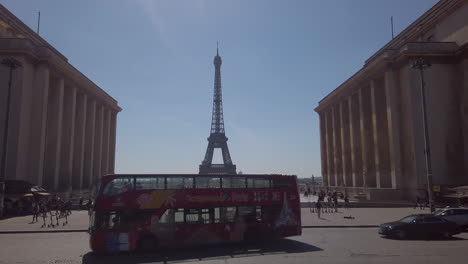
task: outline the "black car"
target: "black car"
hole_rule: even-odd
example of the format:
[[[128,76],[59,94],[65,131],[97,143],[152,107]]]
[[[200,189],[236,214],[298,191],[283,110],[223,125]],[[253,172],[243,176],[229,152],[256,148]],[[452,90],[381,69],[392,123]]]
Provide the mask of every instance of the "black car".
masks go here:
[[[417,215],[412,215],[405,217],[398,221],[382,224],[379,227],[379,234],[390,237],[394,237],[400,239],[411,237],[425,237],[440,236],[448,238],[461,232],[460,228],[454,223],[430,214],[421,214]]]

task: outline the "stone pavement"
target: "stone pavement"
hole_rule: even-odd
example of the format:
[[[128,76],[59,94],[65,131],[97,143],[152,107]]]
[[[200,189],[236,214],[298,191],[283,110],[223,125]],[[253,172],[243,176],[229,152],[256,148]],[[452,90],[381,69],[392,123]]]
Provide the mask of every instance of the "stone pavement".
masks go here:
[[[32,219],[32,215],[26,216],[14,217],[0,220],[0,232],[14,232],[18,231],[37,232],[50,232],[80,230],[84,231],[88,229],[89,225],[89,218],[88,213],[85,209],[81,211],[73,211],[72,215],[68,216],[68,224],[64,226],[65,218],[59,219],[60,226],[55,227],[53,228],[49,227],[41,228],[43,222],[43,218],[39,218],[38,222],[31,223]],[[45,220],[48,225],[50,222],[50,217]],[[54,219],[54,223],[56,223],[55,218]]]
[[[376,226],[382,223],[397,220],[407,215],[421,213],[428,213],[430,210],[422,210],[410,208],[355,208],[347,209],[339,208],[339,213],[322,213],[319,219],[316,213],[311,213],[310,209],[306,208],[301,208],[302,227],[349,227]],[[72,215],[68,217],[68,224],[63,226],[64,219],[60,219],[60,226],[54,228],[46,227],[41,229],[42,221],[41,217],[37,223],[30,223],[33,216],[27,216],[17,217],[0,220],[0,233],[33,232],[75,232],[79,231],[84,232],[88,229],[89,223],[89,219],[87,211],[73,211]],[[345,216],[351,216],[355,219],[346,219]],[[46,223],[50,223],[49,218]]]
[[[335,227],[342,226],[346,227],[359,226],[376,226],[382,223],[393,221],[403,218],[403,217],[411,214],[430,213],[429,209],[424,210],[409,208],[353,208],[347,209],[339,208],[337,213],[321,213],[321,218],[318,218],[317,213],[312,213],[310,209],[306,208],[301,209],[302,226],[305,227]],[[354,219],[348,219],[343,217],[354,217]]]

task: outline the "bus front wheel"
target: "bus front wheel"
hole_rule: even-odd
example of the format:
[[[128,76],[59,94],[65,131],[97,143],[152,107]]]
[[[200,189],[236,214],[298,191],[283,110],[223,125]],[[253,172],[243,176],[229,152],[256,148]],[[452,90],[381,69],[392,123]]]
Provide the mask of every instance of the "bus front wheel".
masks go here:
[[[149,252],[154,251],[157,247],[157,239],[153,236],[145,236],[141,238],[138,243],[138,247],[137,249],[142,252]]]

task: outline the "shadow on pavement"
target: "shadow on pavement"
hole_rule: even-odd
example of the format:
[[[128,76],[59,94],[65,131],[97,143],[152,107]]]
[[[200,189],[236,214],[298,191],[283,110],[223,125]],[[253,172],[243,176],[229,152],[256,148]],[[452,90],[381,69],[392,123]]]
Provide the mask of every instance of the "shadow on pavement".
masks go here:
[[[192,248],[165,249],[160,252],[152,254],[146,254],[133,252],[104,255],[91,252],[86,253],[82,259],[82,264],[109,263],[138,263],[167,262],[176,263],[209,260],[230,259],[246,257],[281,254],[298,253],[318,251],[322,251],[322,249],[302,242],[288,239],[281,239],[273,242],[250,244],[249,245],[243,244],[207,246]]]
[[[394,238],[394,237],[385,236],[381,236],[381,238],[392,240],[396,240],[423,241],[455,241],[462,240],[460,241],[467,240],[467,239],[460,237],[454,236],[450,238],[436,237],[411,237],[403,239]]]

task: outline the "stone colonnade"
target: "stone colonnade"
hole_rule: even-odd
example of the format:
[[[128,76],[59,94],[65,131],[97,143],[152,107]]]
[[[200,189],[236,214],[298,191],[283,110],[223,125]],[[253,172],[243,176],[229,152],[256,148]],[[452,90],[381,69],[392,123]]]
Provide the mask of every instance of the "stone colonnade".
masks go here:
[[[117,102],[80,73],[76,78],[77,71],[69,74],[66,68],[59,68],[55,65],[46,61],[38,61],[25,55],[8,57],[14,57],[22,63],[22,67],[14,70],[12,80],[10,110],[7,144],[7,160],[6,165],[7,179],[25,180],[54,192],[69,192],[89,189],[100,176],[114,172],[117,113],[122,110],[117,106]],[[0,120],[3,126],[6,115],[4,100],[8,87],[7,83],[9,69],[3,66],[0,70],[1,83],[0,96],[1,100]],[[3,129],[0,133],[0,138],[4,138]],[[0,59],[6,56],[2,55]]]
[[[320,122],[321,154],[322,171],[324,186],[337,187],[388,188],[397,188],[397,175],[399,163],[399,149],[397,144],[398,130],[396,116],[396,88],[395,73],[389,67],[381,77],[371,80],[357,89],[350,95],[343,97],[338,101],[319,111]]]

